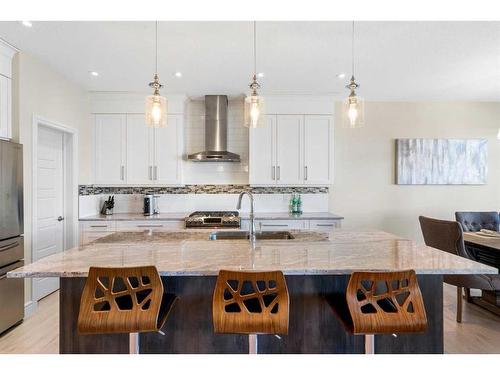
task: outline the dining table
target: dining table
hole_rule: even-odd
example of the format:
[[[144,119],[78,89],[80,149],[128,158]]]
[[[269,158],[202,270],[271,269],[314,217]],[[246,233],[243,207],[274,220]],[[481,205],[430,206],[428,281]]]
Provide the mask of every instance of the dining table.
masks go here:
[[[464,241],[467,250],[474,260],[494,267],[500,270],[500,232],[493,233],[473,232],[464,232]],[[484,308],[500,316],[500,290],[491,291],[481,290],[481,296],[476,297],[470,296],[468,297],[468,301]]]

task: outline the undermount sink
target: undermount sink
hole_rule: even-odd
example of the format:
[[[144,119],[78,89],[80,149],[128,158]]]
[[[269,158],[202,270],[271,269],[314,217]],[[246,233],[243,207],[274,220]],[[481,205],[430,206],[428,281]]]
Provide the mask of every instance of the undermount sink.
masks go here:
[[[210,240],[249,240],[250,235],[248,231],[216,231],[218,232],[213,232],[209,235]],[[256,240],[292,240],[295,238],[290,232],[286,231],[264,231],[256,233]]]

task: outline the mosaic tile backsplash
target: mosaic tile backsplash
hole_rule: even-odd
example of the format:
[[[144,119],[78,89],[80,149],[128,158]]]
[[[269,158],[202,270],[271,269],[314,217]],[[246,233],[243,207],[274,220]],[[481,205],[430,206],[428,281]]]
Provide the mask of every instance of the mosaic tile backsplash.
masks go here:
[[[244,191],[248,191],[254,194],[289,194],[293,193],[306,194],[312,194],[329,193],[329,187],[314,187],[308,186],[292,187],[252,187],[248,185],[187,185],[180,187],[108,187],[89,185],[79,185],[79,196],[106,194],[146,194],[150,193],[155,194],[238,194]]]

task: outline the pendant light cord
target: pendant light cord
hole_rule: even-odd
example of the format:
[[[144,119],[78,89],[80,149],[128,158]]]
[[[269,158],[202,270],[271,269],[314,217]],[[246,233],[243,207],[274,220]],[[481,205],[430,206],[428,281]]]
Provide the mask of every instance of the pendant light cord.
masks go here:
[[[155,74],[159,73],[158,72],[158,21],[156,21],[155,26]]]
[[[354,19],[352,22],[352,46],[351,44],[352,50],[352,67],[351,65],[352,71],[352,76],[354,76]]]
[[[254,21],[253,24],[253,38],[254,46],[253,44],[254,52],[254,74],[256,77],[257,71],[257,57],[256,38],[256,21]]]

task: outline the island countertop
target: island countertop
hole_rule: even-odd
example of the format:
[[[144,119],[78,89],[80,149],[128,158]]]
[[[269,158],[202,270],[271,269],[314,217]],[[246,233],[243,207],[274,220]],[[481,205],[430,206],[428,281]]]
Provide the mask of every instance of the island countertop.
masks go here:
[[[494,274],[498,272],[495,268],[406,240],[385,232],[337,230],[328,234],[317,232],[292,232],[296,236],[295,240],[270,240],[257,241],[253,247],[247,240],[224,240],[212,241],[208,240],[209,230],[161,232],[117,232],[97,240],[89,244],[47,257],[36,262],[9,272],[7,277],[86,277],[90,266],[117,267],[155,265],[162,276],[216,276],[220,269],[246,270],[251,271],[280,270],[289,275],[343,275],[358,271],[379,270],[383,271],[413,269],[419,274]]]

